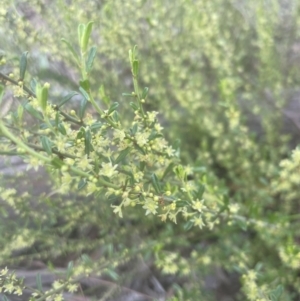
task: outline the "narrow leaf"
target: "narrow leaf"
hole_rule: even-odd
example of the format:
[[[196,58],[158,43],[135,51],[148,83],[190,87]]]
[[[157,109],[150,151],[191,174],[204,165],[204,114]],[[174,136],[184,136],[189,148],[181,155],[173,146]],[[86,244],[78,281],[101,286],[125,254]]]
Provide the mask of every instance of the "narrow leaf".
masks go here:
[[[81,257],[83,261],[85,264],[89,264],[89,265],[93,264],[93,262],[89,256],[85,254],[82,254]]]
[[[142,99],[146,99],[147,95],[148,95],[149,88],[147,87],[145,87],[142,93]]]
[[[52,159],[51,162],[52,166],[58,169],[60,169],[64,164],[64,162],[60,159],[57,157],[56,157]]]
[[[186,231],[191,229],[193,227],[194,223],[192,221],[188,221],[188,222],[184,224],[184,228]]]
[[[77,189],[80,190],[86,186],[87,184],[87,182],[85,178],[83,179],[81,179],[78,184]]]
[[[62,98],[58,105],[58,109],[59,108],[69,101],[69,99],[70,101],[72,97],[78,94],[76,91],[73,91],[67,94],[67,95]]]
[[[127,97],[134,97],[137,95],[130,93],[122,93],[122,96]]]
[[[66,130],[63,124],[61,123],[60,122],[57,126],[57,127],[59,131],[62,135],[66,135]]]
[[[89,95],[88,94],[84,88],[83,87],[79,87],[79,89],[81,93],[85,98],[85,99],[89,101],[90,99]]]
[[[85,27],[85,29],[81,39],[81,48],[84,54],[86,52],[88,44],[92,30],[92,27],[94,22],[92,21],[90,21]]]
[[[114,122],[118,123],[120,121],[119,114],[117,111],[114,111],[111,116]]]
[[[79,111],[78,115],[81,120],[83,119],[86,109],[87,105],[87,101],[85,97],[83,97],[80,104]]]
[[[17,112],[19,121],[22,121],[24,109],[23,105],[20,104],[18,107]]]
[[[130,106],[132,107],[134,111],[139,110],[139,108],[137,104],[133,102],[130,102]]]
[[[72,275],[73,270],[74,266],[73,261],[71,261],[68,263],[67,272],[67,279],[69,279]]]
[[[91,134],[90,130],[86,130],[85,133],[85,155],[86,153],[89,157],[90,152],[94,150],[93,149],[91,142]]]
[[[0,103],[1,103],[4,93],[4,86],[0,84]]]
[[[60,40],[65,43],[72,54],[77,64],[79,65],[80,60],[78,55],[71,44],[65,39],[63,38]]]
[[[129,147],[121,151],[119,155],[114,162],[114,164],[117,164],[125,159],[131,150],[131,148]]]
[[[37,289],[40,291],[43,291],[41,278],[41,274],[39,273],[37,273],[36,280]]]
[[[156,175],[153,173],[151,177],[151,181],[154,188],[157,193],[161,193],[161,187],[158,179]]]
[[[132,65],[133,59],[133,53],[131,49],[129,51],[129,60],[131,65]]]
[[[25,110],[31,115],[36,118],[42,121],[43,121],[43,119],[41,113],[33,108],[28,102],[25,106]]]
[[[43,111],[45,111],[47,107],[48,97],[49,84],[45,83],[41,90],[41,92],[40,97],[41,95],[40,101],[41,107]]]
[[[3,301],[9,301],[11,300],[7,298],[6,295],[2,295],[1,298]]]
[[[101,122],[97,122],[93,124],[90,126],[90,128],[93,132],[102,127],[102,123]]]
[[[32,91],[36,91],[36,88],[37,82],[35,78],[32,78],[30,82],[30,87]]]
[[[82,51],[82,46],[83,36],[85,29],[85,25],[83,24],[79,24],[77,29],[78,37],[78,43]]]
[[[92,68],[96,53],[97,49],[96,46],[94,46],[90,48],[88,55],[88,57],[86,62],[86,66],[87,72],[90,72]]]
[[[49,156],[50,155],[52,154],[52,144],[48,137],[44,136],[41,136],[40,138],[42,146]]]
[[[134,60],[133,62],[133,66],[132,73],[133,71],[133,76],[136,77],[138,76],[139,67],[139,63],[138,60]]]
[[[80,80],[80,87],[81,87],[86,91],[90,90],[90,83],[88,79],[84,79],[86,80]]]
[[[170,163],[166,169],[165,170],[161,180],[162,180],[171,172],[172,172],[174,165],[174,163]]]
[[[139,124],[135,123],[131,130],[132,135],[135,135],[138,129],[138,125]]]
[[[55,119],[55,127],[58,127],[60,119],[59,116],[60,118],[59,114],[58,110],[57,112],[56,110]]]
[[[109,269],[106,271],[107,275],[108,275],[115,281],[117,281],[119,279],[119,275],[113,270]]]
[[[110,115],[112,112],[116,110],[116,109],[119,105],[119,103],[118,102],[114,102],[110,107],[107,113],[107,115]]]
[[[24,52],[23,52],[20,59],[20,80],[23,81],[24,79],[27,66],[27,59],[28,51]]]
[[[110,105],[110,98],[106,95],[104,86],[102,84],[99,89],[99,93],[100,97],[104,103],[108,106]]]
[[[76,138],[76,139],[80,139],[84,137],[85,135],[85,131],[84,127],[81,127],[78,132]]]
[[[152,131],[152,132],[148,138],[148,142],[149,141],[153,140],[159,137],[162,137],[162,134],[160,133],[155,132],[157,131]]]

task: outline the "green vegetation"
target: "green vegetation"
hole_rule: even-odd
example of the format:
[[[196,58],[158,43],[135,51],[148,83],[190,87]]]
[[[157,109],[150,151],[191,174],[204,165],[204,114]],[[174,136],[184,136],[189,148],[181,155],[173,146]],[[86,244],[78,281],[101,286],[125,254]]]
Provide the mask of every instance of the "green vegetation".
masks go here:
[[[45,190],[36,195],[37,182],[24,171],[1,179],[0,244],[0,293],[21,294],[26,287],[10,268],[37,260],[45,262],[49,270],[62,266],[66,269],[50,290],[44,291],[38,272],[30,300],[62,300],[64,292],[76,292],[81,279],[88,276],[104,276],[121,286],[124,276],[119,268],[136,257],[155,268],[160,275],[174,275],[167,300],[219,300],[218,291],[207,288],[207,279],[218,269],[236,277],[229,285],[238,287],[229,294],[237,300],[261,301],[298,300],[300,295],[299,192],[300,149],[290,147],[297,144],[294,136],[284,130],[285,110],[289,94],[299,88],[300,77],[294,51],[299,34],[300,8],[297,1],[291,1],[289,6],[281,0],[260,1],[250,4],[228,0],[193,1],[177,0],[96,1],[22,1],[4,1],[0,9],[1,64],[0,69],[1,90],[0,155],[21,157],[32,170],[45,169],[49,178]],[[16,100],[11,104],[5,94],[11,90]],[[84,295],[99,297],[96,292],[83,291]],[[112,292],[100,297],[108,301]]]

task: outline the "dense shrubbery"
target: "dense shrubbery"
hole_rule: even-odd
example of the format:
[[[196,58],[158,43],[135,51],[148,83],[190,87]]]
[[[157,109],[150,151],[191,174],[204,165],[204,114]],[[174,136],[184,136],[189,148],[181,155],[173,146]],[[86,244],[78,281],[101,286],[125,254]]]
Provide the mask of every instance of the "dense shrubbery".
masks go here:
[[[218,300],[218,292],[207,289],[207,276],[215,273],[216,267],[227,272],[230,286],[242,287],[229,293],[238,300],[298,300],[300,295],[299,201],[299,149],[290,150],[290,137],[283,130],[283,115],[287,92],[299,87],[298,67],[291,63],[292,50],[298,37],[298,4],[291,1],[289,5],[278,0],[249,5],[222,0],[204,1],[148,1],[136,0],[129,3],[117,1],[77,1],[73,6],[61,1],[3,2],[0,12],[2,49],[1,70],[2,94],[12,90],[16,99],[8,114],[7,97],[3,97],[1,108],[0,134],[2,154],[22,156],[30,169],[44,167],[49,175],[49,191],[33,196],[30,192],[33,181],[21,173],[11,178],[2,178],[1,196],[3,203],[1,214],[0,288],[6,293],[21,293],[24,285],[5,268],[38,259],[48,263],[48,267],[68,266],[61,280],[53,284],[53,291],[43,292],[39,279],[31,300],[60,300],[63,291],[73,292],[81,277],[88,275],[108,275],[118,283],[117,267],[138,256],[164,274],[176,275],[169,300]],[[17,182],[28,186],[27,193],[18,193]],[[229,280],[236,275],[240,280]]]

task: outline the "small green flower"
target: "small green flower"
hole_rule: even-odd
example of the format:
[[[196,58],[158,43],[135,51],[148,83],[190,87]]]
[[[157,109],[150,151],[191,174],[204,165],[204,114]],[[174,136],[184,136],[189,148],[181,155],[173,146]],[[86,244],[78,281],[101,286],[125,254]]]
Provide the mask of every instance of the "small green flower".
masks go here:
[[[110,178],[118,174],[118,170],[117,172],[116,169],[118,165],[119,164],[115,164],[114,167],[111,162],[107,162],[109,163],[102,163],[102,167],[99,173],[99,174]]]

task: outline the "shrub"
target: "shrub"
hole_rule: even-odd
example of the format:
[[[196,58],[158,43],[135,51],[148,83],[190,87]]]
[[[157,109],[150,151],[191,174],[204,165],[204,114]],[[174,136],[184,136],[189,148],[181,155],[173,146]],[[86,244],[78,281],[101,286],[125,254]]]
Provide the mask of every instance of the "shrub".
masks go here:
[[[16,177],[2,179],[1,197],[4,202],[1,223],[2,230],[0,263],[3,267],[0,280],[4,293],[21,293],[24,288],[22,281],[4,267],[39,258],[48,261],[48,267],[62,265],[66,267],[64,275],[54,283],[52,290],[44,291],[38,274],[36,287],[31,296],[32,300],[61,299],[63,291],[73,292],[82,278],[91,275],[108,275],[118,283],[117,267],[137,256],[154,265],[163,274],[177,275],[171,300],[216,300],[218,293],[207,290],[206,279],[217,267],[240,279],[241,290],[232,292],[242,300],[296,300],[299,296],[299,279],[300,251],[296,226],[299,220],[297,198],[298,172],[298,148],[289,156],[289,137],[282,131],[282,113],[286,88],[298,85],[298,70],[285,59],[292,47],[292,37],[296,37],[297,15],[291,15],[290,39],[286,38],[286,29],[282,24],[280,2],[271,1],[267,9],[262,3],[247,7],[227,1],[137,1],[128,4],[112,1],[84,4],[85,11],[72,20],[71,16],[79,8],[64,2],[19,4],[17,10],[25,15],[20,19],[10,3],[4,1],[2,16],[7,33],[1,35],[7,46],[1,74],[2,90],[12,90],[19,103],[9,111],[3,106],[0,124],[2,155],[18,155],[33,169],[45,168],[50,178],[48,190],[35,198],[29,193],[32,182],[24,173]],[[22,54],[17,68],[13,43],[29,51]],[[249,125],[254,115],[261,129],[255,133]],[[28,186],[27,193],[18,193],[16,181]],[[93,23],[89,19],[95,20],[102,33],[92,32]],[[51,65],[68,70],[59,75]],[[68,35],[59,43],[58,35],[68,31]],[[49,22],[53,25],[46,31],[39,30]],[[80,22],[75,45],[75,23]],[[91,38],[98,46],[88,47]],[[38,21],[39,13],[45,17]],[[132,84],[127,81],[132,76]]]

